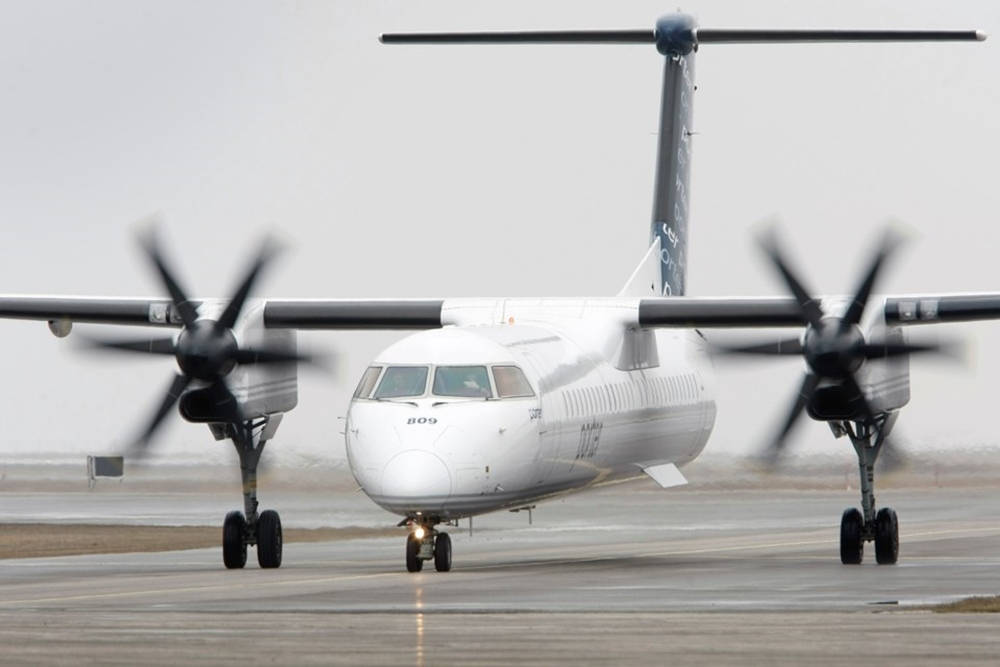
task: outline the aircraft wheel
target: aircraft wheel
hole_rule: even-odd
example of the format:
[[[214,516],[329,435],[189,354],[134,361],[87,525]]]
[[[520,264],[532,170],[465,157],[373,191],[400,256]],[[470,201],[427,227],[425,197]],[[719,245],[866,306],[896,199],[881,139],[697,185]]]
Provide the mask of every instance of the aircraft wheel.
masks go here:
[[[223,557],[226,568],[231,569],[239,569],[245,566],[247,555],[247,546],[245,537],[247,524],[245,518],[240,511],[230,511],[225,518],[223,528]]]
[[[408,535],[406,542],[406,565],[408,572],[420,572],[423,567],[423,561],[419,557],[421,542],[412,533]]]
[[[280,518],[277,512],[273,510],[266,510],[259,515],[256,528],[258,562],[261,568],[279,568],[282,561],[282,531]]]
[[[440,572],[445,572],[450,571],[452,562],[452,547],[450,537],[447,533],[442,532],[437,535],[435,540],[434,551],[434,557],[435,569]]]
[[[898,559],[898,519],[894,510],[887,507],[879,510],[876,516],[875,525],[875,543],[876,559],[878,564],[895,564]]]
[[[842,514],[840,537],[840,555],[842,564],[861,564],[863,557],[863,539],[862,539],[864,520],[859,510],[855,508],[849,508]]]

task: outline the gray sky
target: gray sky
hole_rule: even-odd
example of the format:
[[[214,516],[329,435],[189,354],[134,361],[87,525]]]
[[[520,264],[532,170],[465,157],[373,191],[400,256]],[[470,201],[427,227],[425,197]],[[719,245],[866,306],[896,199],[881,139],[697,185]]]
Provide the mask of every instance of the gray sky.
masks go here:
[[[0,148],[1,292],[145,296],[161,293],[132,240],[134,221],[158,210],[168,219],[167,240],[192,294],[225,296],[260,234],[276,230],[291,248],[260,288],[265,297],[614,295],[647,246],[662,59],[649,46],[391,47],[377,44],[382,31],[652,27],[663,3],[487,2],[140,2],[126,1],[6,3],[0,23]],[[897,219],[913,238],[882,287],[889,292],[999,291],[996,159],[1000,133],[1000,35],[984,44],[886,45],[705,46],[698,55],[689,283],[692,295],[780,294],[782,290],[751,244],[752,225],[773,215],[782,221],[786,241],[816,292],[846,292],[885,221]],[[3,329],[5,451],[11,455],[110,451],[147,418],[174,369],[171,361],[88,358],[48,334],[45,324],[6,322]],[[914,362],[913,400],[900,421],[902,435],[923,448],[996,444],[992,378],[1000,372],[1000,322],[946,328],[971,342],[971,368]],[[706,27],[998,28],[1000,5],[990,2],[765,2],[694,2],[685,7]],[[396,336],[328,333],[303,336],[305,342],[342,353],[339,377],[303,374],[299,406],[283,423],[271,455],[291,465],[344,455],[337,420],[365,363]],[[707,452],[745,451],[767,434],[789,401],[802,367],[793,362],[722,369],[719,423]],[[174,416],[159,448],[160,455],[227,460],[230,447]],[[850,452],[821,425],[810,424],[797,432],[799,448]]]

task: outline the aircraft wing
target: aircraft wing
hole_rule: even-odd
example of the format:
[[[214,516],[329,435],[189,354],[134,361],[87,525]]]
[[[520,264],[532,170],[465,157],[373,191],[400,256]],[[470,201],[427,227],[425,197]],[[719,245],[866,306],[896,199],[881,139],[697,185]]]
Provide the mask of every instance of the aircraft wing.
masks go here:
[[[168,298],[138,298],[0,295],[0,318],[36,320],[46,320],[52,322],[70,322],[156,326],[180,326],[182,321]]]
[[[441,326],[445,299],[266,299],[264,303],[263,321],[267,328],[350,330],[374,329],[397,330],[437,328]],[[794,299],[789,297],[685,297],[640,298],[638,305],[638,325],[643,327],[724,328],[800,327],[806,324]],[[138,298],[0,295],[0,318],[57,322],[180,327],[184,322],[168,298]],[[1000,293],[952,294],[888,296],[881,298],[886,324],[903,325],[1000,319]],[[202,302],[191,301],[196,308]]]
[[[639,305],[638,324],[645,327],[721,328],[784,327],[806,325],[794,298],[788,297],[764,298],[727,298],[663,297],[641,299]],[[888,325],[903,325],[1000,319],[1000,293],[980,293],[976,294],[949,294],[890,296],[882,297],[882,307]]]
[[[320,329],[420,329],[440,327],[443,300],[393,299],[277,300],[264,300],[264,323],[267,328]],[[52,296],[0,295],[0,318],[35,320],[55,322],[181,327],[184,321],[168,298],[135,298]],[[203,301],[194,299],[191,303],[196,309]]]

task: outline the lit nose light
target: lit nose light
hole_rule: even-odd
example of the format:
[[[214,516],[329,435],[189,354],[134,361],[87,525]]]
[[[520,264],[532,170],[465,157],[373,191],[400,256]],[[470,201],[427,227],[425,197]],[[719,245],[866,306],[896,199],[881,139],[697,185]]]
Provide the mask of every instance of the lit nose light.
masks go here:
[[[417,527],[413,532],[414,537],[419,540],[423,539],[426,533],[424,527]]]

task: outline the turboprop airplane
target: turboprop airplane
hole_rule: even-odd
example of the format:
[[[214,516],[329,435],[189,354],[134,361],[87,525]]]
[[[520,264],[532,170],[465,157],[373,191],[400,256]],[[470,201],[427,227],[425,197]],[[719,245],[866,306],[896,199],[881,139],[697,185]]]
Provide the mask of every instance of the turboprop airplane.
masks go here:
[[[909,354],[934,352],[936,347],[906,341],[907,325],[1000,318],[1000,293],[873,297],[874,285],[896,242],[887,236],[849,297],[814,297],[790,268],[773,237],[762,243],[791,293],[791,298],[705,298],[686,295],[693,60],[700,45],[723,43],[946,40],[979,42],[986,37],[977,31],[754,30],[700,28],[685,14],[662,17],[653,30],[382,35],[384,43],[621,43],[654,45],[665,61],[653,213],[648,251],[617,297],[557,298],[279,300],[248,297],[275,251],[266,243],[230,299],[189,298],[152,234],[142,237],[143,246],[170,298],[91,298],[44,296],[0,296],[0,317],[45,320],[58,337],[69,334],[75,322],[174,328],[174,334],[90,342],[114,351],[175,357],[178,368],[151,421],[132,445],[141,454],[176,404],[183,419],[207,424],[216,440],[230,439],[239,453],[245,508],[227,514],[223,528],[223,562],[228,569],[245,566],[248,545],[255,545],[261,568],[279,567],[282,560],[281,521],[276,511],[258,511],[256,472],[260,453],[297,402],[297,363],[310,360],[297,351],[296,330],[389,329],[418,330],[378,354],[361,377],[346,416],[346,446],[351,470],[365,493],[408,525],[405,553],[406,569],[418,572],[429,559],[440,572],[452,569],[451,541],[441,524],[493,511],[529,506],[540,500],[645,473],[665,487],[685,483],[679,467],[697,457],[709,440],[716,414],[710,348],[701,330],[712,328],[790,327],[797,331],[786,339],[728,348],[729,353],[803,356],[808,370],[772,451],[783,451],[790,428],[803,414],[829,424],[835,437],[848,436],[860,463],[862,507],[845,510],[841,523],[840,554],[843,564],[861,563],[864,543],[874,540],[877,563],[892,564],[898,559],[898,522],[894,510],[874,503],[874,464],[909,394]]]

